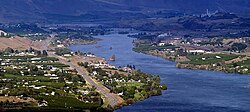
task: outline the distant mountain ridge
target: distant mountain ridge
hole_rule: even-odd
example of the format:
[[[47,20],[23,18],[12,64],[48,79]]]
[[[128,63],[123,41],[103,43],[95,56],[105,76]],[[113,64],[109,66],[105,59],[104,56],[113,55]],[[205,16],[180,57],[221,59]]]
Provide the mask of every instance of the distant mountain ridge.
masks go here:
[[[219,10],[228,12],[241,13],[250,13],[250,0],[0,0],[0,21],[8,22],[31,21],[35,21],[51,19],[52,15],[56,15],[67,16],[74,16],[72,17],[83,16],[81,17],[91,16],[91,18],[105,18],[106,13],[109,18],[111,13],[116,13],[126,14],[131,13],[137,13],[146,14],[155,12],[161,10],[171,10],[188,13],[205,13],[207,9],[212,11]]]

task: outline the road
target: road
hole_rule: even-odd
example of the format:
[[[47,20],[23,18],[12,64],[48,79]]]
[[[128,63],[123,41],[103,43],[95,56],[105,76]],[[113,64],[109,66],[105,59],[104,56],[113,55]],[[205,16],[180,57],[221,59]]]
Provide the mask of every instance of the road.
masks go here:
[[[105,88],[104,86],[97,83],[89,76],[87,75],[83,69],[76,64],[72,63],[73,62],[68,62],[68,61],[58,56],[51,52],[48,52],[49,56],[54,57],[59,59],[59,61],[67,65],[68,65],[74,69],[76,69],[79,74],[89,83],[94,86],[97,90],[99,92],[104,95],[104,96],[108,98],[110,106],[113,107],[118,106],[122,103],[123,99],[117,95],[109,92],[108,91],[103,88]]]

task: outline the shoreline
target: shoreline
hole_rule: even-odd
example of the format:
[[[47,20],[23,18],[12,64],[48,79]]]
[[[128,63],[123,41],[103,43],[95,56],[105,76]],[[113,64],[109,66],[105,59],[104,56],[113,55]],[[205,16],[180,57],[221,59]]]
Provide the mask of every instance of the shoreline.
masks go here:
[[[176,68],[183,69],[199,70],[215,71],[223,72],[226,73],[230,73],[242,75],[250,75],[250,73],[243,73],[243,71],[239,71],[241,72],[234,70],[233,70],[229,68],[223,66],[217,67],[215,67],[211,65],[205,65],[207,64],[202,65],[188,64],[190,63],[184,64],[180,62],[184,62],[182,61],[177,61],[172,58],[166,57],[161,56],[163,55],[157,55],[153,53],[150,53],[150,51],[146,52],[141,52],[133,50],[135,52],[142,53],[148,55],[159,57],[166,60],[173,62],[177,63],[176,64]]]
[[[113,109],[116,110],[122,108],[122,107],[131,105],[135,103],[143,101],[151,97],[158,96],[162,95],[162,91],[168,90],[167,89],[168,88],[164,89],[161,89],[161,92],[159,93],[150,95],[142,99],[130,101],[131,100],[124,100],[123,98],[124,102],[120,104],[115,106]],[[108,63],[109,61],[103,58],[104,57],[96,56],[95,54],[96,58],[101,59],[98,61],[102,61],[101,60],[107,63],[108,65],[112,66],[114,66]],[[72,46],[77,45],[87,45],[85,44],[73,44],[71,45],[66,47],[67,49],[71,49],[68,47]],[[92,74],[88,72],[88,74],[86,75],[91,76],[90,74]],[[94,44],[90,44],[90,45],[94,45],[97,43],[92,43]],[[138,70],[133,70],[133,72],[137,71]],[[146,74],[149,75],[154,76],[151,74]],[[100,81],[97,81],[97,83],[100,83]],[[96,80],[98,79],[94,79],[92,80]],[[100,39],[99,41],[101,41]],[[118,68],[117,70],[119,70]]]

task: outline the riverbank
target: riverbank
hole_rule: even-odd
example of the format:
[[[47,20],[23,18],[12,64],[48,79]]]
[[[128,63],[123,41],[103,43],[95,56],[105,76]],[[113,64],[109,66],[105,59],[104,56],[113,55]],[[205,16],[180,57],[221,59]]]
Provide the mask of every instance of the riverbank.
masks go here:
[[[143,51],[137,50],[139,49],[135,47],[134,46],[133,51],[146,54],[149,55],[160,57],[164,59],[176,62],[176,66],[177,68],[181,68],[197,70],[205,70],[216,71],[220,71],[228,73],[246,74],[250,74],[250,67],[249,69],[250,62],[249,58],[244,55],[234,54],[222,53],[216,52],[218,53],[208,53],[192,54],[184,53],[186,54],[181,56],[181,54],[177,52],[179,51],[171,51],[175,53],[172,53],[164,51],[155,50]]]
[[[102,40],[98,38],[95,38],[87,40],[85,39],[73,39],[67,43],[69,45],[67,46],[74,45],[88,45],[95,44],[99,41],[100,41]]]
[[[118,97],[120,97],[124,100],[121,102],[117,104],[119,105],[113,105],[115,110],[116,109],[120,108],[123,106],[132,104],[139,101],[142,101],[152,96],[157,96],[162,94],[162,90],[166,90],[167,88],[166,84],[161,85],[160,82],[160,77],[158,76],[152,76],[154,75],[144,73],[139,70],[134,70],[136,69],[132,65],[128,65],[123,67],[118,67],[118,68],[112,65],[108,64],[106,60],[95,55],[91,54],[92,55],[87,55],[84,53],[78,53],[78,55],[69,58],[70,62],[78,64],[76,65],[81,67],[81,69],[85,71],[87,75],[97,82],[100,86],[104,86],[102,87]]]

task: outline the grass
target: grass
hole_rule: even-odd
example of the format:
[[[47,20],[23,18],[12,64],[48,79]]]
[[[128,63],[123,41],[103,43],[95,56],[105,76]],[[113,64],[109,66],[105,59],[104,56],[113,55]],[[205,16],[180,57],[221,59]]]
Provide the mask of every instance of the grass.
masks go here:
[[[138,102],[138,100],[143,100],[144,98],[143,93],[142,95],[139,91],[138,93],[134,94],[134,100],[135,98]]]
[[[245,68],[250,69],[250,59],[247,59],[247,60],[239,62],[232,64],[234,63],[227,65],[230,67],[240,66],[241,69]]]
[[[60,89],[62,86],[63,88],[66,83],[52,82],[34,82],[36,83],[31,83],[37,86],[46,86],[55,88]]]
[[[202,55],[188,55],[187,58],[191,60],[190,61],[182,62],[184,64],[194,64],[199,65],[208,64],[212,64],[220,62],[227,61],[234,59],[240,56],[241,55],[227,54],[204,54]],[[216,58],[216,56],[222,57],[220,58]],[[205,58],[205,60],[204,60],[201,58]]]
[[[143,52],[155,50],[160,50],[161,51],[165,49],[174,49],[177,47],[173,45],[158,46],[152,46],[149,44],[142,44],[140,45],[132,50],[135,50],[133,51],[139,52]]]
[[[250,66],[250,59],[247,59],[247,60],[240,62],[236,63],[237,65]]]

